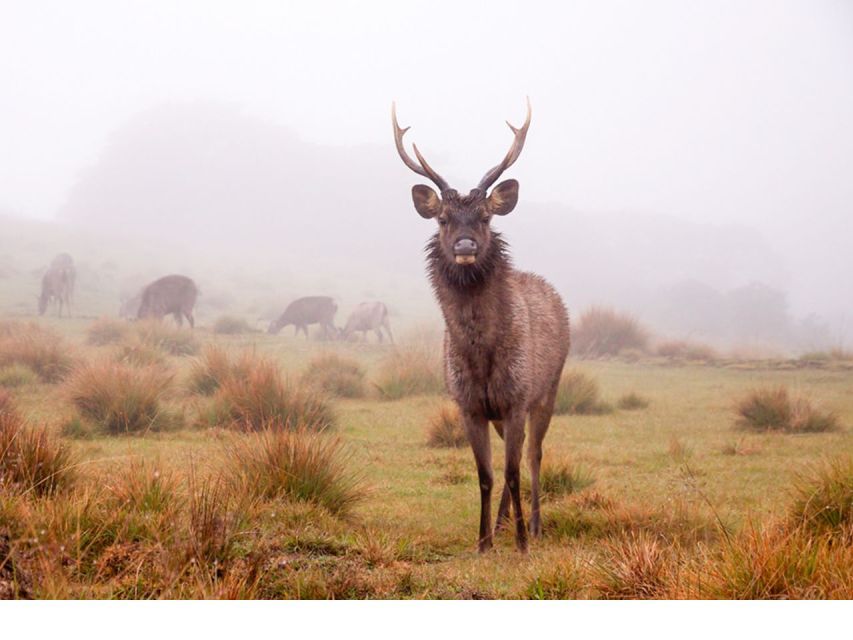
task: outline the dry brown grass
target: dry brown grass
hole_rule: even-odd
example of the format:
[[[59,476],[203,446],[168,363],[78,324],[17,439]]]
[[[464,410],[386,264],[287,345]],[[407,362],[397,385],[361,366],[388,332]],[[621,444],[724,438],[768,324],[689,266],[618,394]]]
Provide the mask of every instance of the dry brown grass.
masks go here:
[[[631,350],[643,352],[647,348],[649,337],[648,331],[630,314],[603,307],[591,307],[582,313],[572,332],[572,353],[581,358],[597,358],[618,355],[622,352]]]
[[[427,426],[427,445],[431,447],[461,448],[467,446],[468,442],[461,416],[457,405],[453,402],[444,402],[429,419]]]
[[[737,424],[741,428],[759,431],[778,431],[796,433],[809,433],[831,431],[839,429],[837,414],[825,412],[813,406],[805,396],[792,397],[784,385],[775,388],[754,390],[736,401],[735,410],[739,417]]]
[[[444,386],[440,353],[428,344],[412,344],[398,347],[381,363],[374,383],[382,399],[394,400],[413,395],[428,394],[440,394],[444,392]]]
[[[87,330],[87,341],[89,345],[100,346],[116,344],[126,339],[132,331],[127,322],[107,317],[102,317],[90,324]]]
[[[853,544],[853,458],[848,457],[829,460],[800,475],[794,487],[795,497],[789,509],[789,519],[795,527],[800,527],[814,535],[828,534],[844,540],[848,544]]]
[[[133,367],[105,360],[87,364],[78,368],[66,384],[66,394],[69,400],[86,420],[92,423],[97,430],[110,434],[130,433],[161,430],[175,425],[177,419],[174,413],[167,410],[164,404],[172,387],[173,375],[159,367]]]
[[[330,352],[316,357],[310,361],[302,375],[302,382],[318,389],[333,396],[349,398],[360,398],[366,396],[366,376],[364,371],[357,361],[339,356]]]
[[[159,349],[170,355],[177,356],[186,356],[196,354],[201,346],[191,330],[174,326],[154,319],[136,322],[134,327],[140,341],[145,344]]]
[[[75,479],[74,458],[69,447],[55,439],[45,428],[35,428],[27,425],[17,411],[8,392],[0,390],[0,493],[30,493],[40,496],[46,496],[71,486]]]
[[[604,547],[604,559],[598,567],[597,589],[600,596],[607,599],[651,599],[664,597],[670,584],[669,574],[673,567],[672,555],[660,539],[644,531],[630,533],[624,537],[606,541]]]
[[[17,364],[26,366],[38,375],[41,380],[51,383],[60,381],[69,373],[75,362],[72,348],[56,333],[35,323],[3,322],[0,326],[0,367]]]

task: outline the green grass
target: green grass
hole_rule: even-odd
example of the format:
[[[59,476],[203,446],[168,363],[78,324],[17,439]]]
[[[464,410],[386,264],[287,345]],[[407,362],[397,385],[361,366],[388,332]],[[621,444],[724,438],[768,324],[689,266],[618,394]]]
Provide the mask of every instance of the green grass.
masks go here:
[[[848,547],[837,542],[844,533],[849,480],[845,472],[817,473],[827,456],[853,456],[853,441],[844,427],[853,420],[853,370],[818,368],[732,368],[612,361],[569,362],[570,368],[597,382],[610,399],[633,394],[654,400],[642,410],[555,415],[544,443],[544,538],[532,541],[528,556],[518,556],[509,530],[496,536],[496,549],[482,558],[475,553],[479,500],[476,471],[469,447],[425,447],[425,426],[444,396],[438,384],[398,397],[335,398],[329,401],[346,466],[308,463],[309,470],[343,469],[358,476],[359,497],[336,515],[322,500],[296,498],[316,490],[289,489],[292,476],[275,474],[290,454],[287,447],[257,445],[258,435],[186,427],[116,439],[99,432],[60,440],[76,458],[76,480],[68,490],[44,497],[0,497],[0,519],[11,535],[12,550],[36,597],[434,597],[784,597],[850,597]],[[382,381],[391,349],[377,345],[320,344],[262,334],[218,335],[196,330],[194,338],[201,345],[215,343],[230,353],[251,352],[274,363],[284,381],[298,378],[311,360],[330,351],[360,364],[368,381]],[[842,429],[796,434],[732,430],[734,403],[754,388],[792,388],[820,407],[832,407]],[[31,382],[11,389],[20,414],[55,438],[76,411],[63,385]],[[116,348],[85,345],[88,322],[49,320],[84,362],[99,362]],[[194,424],[216,397],[191,393],[176,384],[172,403]],[[241,489],[228,470],[243,464],[225,454],[233,441],[249,448],[245,476],[257,478],[258,489]],[[503,442],[490,432],[496,480],[494,510],[503,484]],[[188,380],[193,360],[166,353],[163,357],[178,382]],[[813,530],[789,529],[800,521],[818,523]]]

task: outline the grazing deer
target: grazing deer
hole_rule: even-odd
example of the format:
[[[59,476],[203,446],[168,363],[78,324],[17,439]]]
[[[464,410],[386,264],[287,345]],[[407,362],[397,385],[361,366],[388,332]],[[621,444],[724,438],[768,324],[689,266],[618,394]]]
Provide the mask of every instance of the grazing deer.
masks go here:
[[[182,326],[184,316],[188,320],[190,327],[194,329],[194,320],[193,311],[198,295],[198,288],[191,278],[181,275],[167,275],[149,284],[142,290],[140,303],[136,315],[138,319],[153,318],[160,320],[167,314],[171,314],[179,326]]]
[[[309,296],[296,299],[290,303],[282,314],[276,319],[272,321],[268,329],[268,333],[273,335],[279,333],[284,326],[294,325],[295,331],[294,335],[298,335],[299,331],[303,331],[307,341],[309,337],[308,326],[314,324],[320,324],[324,339],[337,337],[338,331],[334,324],[334,319],[338,307],[332,298],[327,296]]]
[[[489,190],[505,170],[517,160],[522,150],[531,120],[531,107],[528,99],[526,121],[519,130],[511,126],[515,140],[502,162],[487,172],[478,185],[465,196],[455,191],[427,162],[414,145],[417,162],[408,155],[403,144],[404,129],[397,122],[395,108],[392,104],[392,122],[397,151],[408,168],[429,179],[440,189],[440,195],[424,184],[411,188],[415,209],[424,218],[437,220],[438,229],[427,245],[427,272],[445,320],[444,365],[447,389],[458,404],[477,465],[481,499],[478,551],[485,552],[492,546],[491,503],[493,476],[488,422],[492,423],[505,444],[505,483],[497,517],[498,528],[507,520],[512,506],[518,550],[527,551],[527,535],[521,503],[520,466],[527,418],[531,424],[528,451],[532,488],[531,535],[540,536],[542,530],[539,500],[539,476],[543,440],[549,426],[561,373],[569,350],[570,335],[567,311],[557,291],[541,277],[513,269],[505,241],[490,226],[491,217],[507,215],[517,206],[519,182],[509,179]]]
[[[364,339],[366,340],[367,331],[374,331],[380,344],[384,340],[383,329],[393,345],[394,342],[389,320],[389,313],[386,305],[378,301],[373,302],[362,302],[351,313],[341,333],[343,339],[348,339],[357,331],[361,332]]]
[[[64,305],[69,316],[71,315],[71,307],[76,279],[76,270],[73,260],[68,253],[60,253],[52,261],[42,279],[41,293],[38,302],[38,310],[40,315],[44,315],[51,301],[55,300],[58,304],[58,314],[61,318]]]

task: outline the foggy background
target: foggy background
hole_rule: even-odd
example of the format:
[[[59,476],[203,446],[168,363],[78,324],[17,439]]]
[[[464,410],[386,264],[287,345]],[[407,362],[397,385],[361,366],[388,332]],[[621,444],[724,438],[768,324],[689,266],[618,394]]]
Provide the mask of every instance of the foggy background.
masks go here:
[[[534,116],[524,152],[505,176],[521,181],[521,204],[496,225],[509,239],[517,266],[539,272],[558,286],[574,316],[594,302],[627,309],[664,334],[723,343],[763,343],[802,349],[849,343],[853,330],[853,254],[850,250],[853,184],[853,2],[750,2],[405,2],[33,2],[0,4],[0,313],[33,311],[40,271],[59,250],[72,252],[81,271],[79,314],[116,313],[119,298],[160,274],[179,271],[196,278],[210,311],[270,315],[296,295],[330,294],[351,305],[365,298],[386,299],[399,318],[438,318],[423,273],[422,247],[435,226],[413,212],[409,187],[422,180],[403,166],[394,150],[389,119],[392,99],[408,136],[452,185],[466,191],[503,156],[512,140],[504,120],[520,124],[529,94]]]

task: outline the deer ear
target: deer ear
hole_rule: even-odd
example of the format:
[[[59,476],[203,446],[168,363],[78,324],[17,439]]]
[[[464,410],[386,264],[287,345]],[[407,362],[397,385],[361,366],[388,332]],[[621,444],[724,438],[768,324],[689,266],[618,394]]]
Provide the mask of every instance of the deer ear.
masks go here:
[[[519,185],[518,181],[514,179],[510,179],[499,183],[492,191],[487,200],[487,208],[490,214],[503,216],[511,212],[516,206],[518,199],[518,193]]]
[[[415,208],[419,214],[426,219],[430,219],[436,217],[441,211],[441,201],[439,197],[432,188],[425,185],[415,185],[412,189],[412,196]]]

